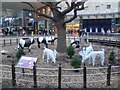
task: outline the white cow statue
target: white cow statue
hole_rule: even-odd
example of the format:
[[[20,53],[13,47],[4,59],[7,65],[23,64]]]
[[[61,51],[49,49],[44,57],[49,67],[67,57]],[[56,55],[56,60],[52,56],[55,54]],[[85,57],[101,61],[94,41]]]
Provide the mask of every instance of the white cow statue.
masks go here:
[[[83,47],[82,51],[81,51],[78,53],[82,56],[87,55],[94,50],[91,43],[90,44],[88,47]],[[89,59],[89,64],[90,62],[90,57]],[[82,61],[83,62],[84,62],[83,58]],[[86,52],[83,52],[84,51]]]
[[[91,60],[92,60],[92,64],[94,67],[95,63],[95,60],[97,56],[100,58],[101,63],[102,67],[104,64],[104,60],[105,56],[104,49],[103,49],[100,51],[92,51],[88,54],[86,54],[86,50],[84,49],[82,52],[81,50],[79,54],[82,56],[82,63],[84,63],[84,61],[88,59]],[[90,62],[89,61],[89,63],[90,63]]]
[[[47,64],[50,60],[54,63],[56,63],[57,51],[56,50],[52,50],[45,47],[44,47],[42,59],[44,60],[46,56],[47,62]]]

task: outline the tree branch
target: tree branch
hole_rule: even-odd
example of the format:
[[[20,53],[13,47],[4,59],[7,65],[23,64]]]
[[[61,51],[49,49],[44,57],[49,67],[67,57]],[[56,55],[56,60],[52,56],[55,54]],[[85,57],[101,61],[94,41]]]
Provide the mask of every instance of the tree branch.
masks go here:
[[[23,9],[24,11],[35,12],[37,12],[35,10]]]
[[[50,4],[46,2],[40,2],[43,4],[47,6],[51,7],[51,4]]]
[[[41,13],[36,10],[33,10],[23,9],[24,11],[35,12],[37,14],[39,15],[37,16],[43,16],[52,20],[55,22],[57,21],[52,17],[48,15]]]
[[[57,12],[61,12],[57,9],[61,9],[61,7],[57,7],[55,2],[41,2],[41,3],[46,5],[47,6],[48,6],[52,9],[56,10]]]
[[[35,10],[35,7],[31,4],[27,2],[22,2],[20,3],[24,3],[28,5],[33,9]]]
[[[77,2],[76,5],[75,10],[83,10],[84,8],[84,3],[86,2]]]
[[[38,14],[37,12],[38,16],[43,16],[52,20],[55,22],[57,21],[52,17],[48,15],[44,14],[38,12]]]
[[[71,2],[71,7],[69,7],[62,12],[62,15],[64,15],[68,13],[74,9],[75,7],[75,2]]]
[[[66,3],[69,8],[70,6],[68,2],[64,2]]]
[[[56,2],[55,6],[56,4],[56,6],[60,3],[62,2]]]
[[[76,18],[77,18],[77,11],[79,10],[83,10],[84,8],[84,3],[86,2],[81,1],[83,2],[77,2],[75,5],[74,9],[74,13],[73,17],[68,20],[67,20],[63,23],[65,24],[67,23],[70,22]]]
[[[64,24],[64,25],[69,22],[70,22],[76,18],[77,18],[77,10],[74,10],[74,14],[73,17],[69,18],[71,19],[65,21]]]

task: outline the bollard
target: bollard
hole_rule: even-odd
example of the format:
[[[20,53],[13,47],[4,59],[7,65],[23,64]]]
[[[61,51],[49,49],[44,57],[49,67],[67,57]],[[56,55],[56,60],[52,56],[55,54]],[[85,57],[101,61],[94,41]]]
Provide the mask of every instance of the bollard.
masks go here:
[[[115,46],[117,49],[118,42],[117,44],[118,41],[116,39]]]
[[[86,67],[84,63],[83,72],[83,88],[87,88],[87,82],[86,77],[87,79],[86,74]]]
[[[110,86],[110,82],[111,74],[111,65],[109,63],[107,70],[107,85]]]
[[[16,44],[18,44],[18,39],[16,37]]]
[[[33,72],[33,74],[34,86],[32,87],[37,88],[37,80],[36,69],[36,65],[34,61]]]
[[[10,40],[10,45],[12,45],[11,38]]]
[[[24,68],[22,68],[22,73],[24,78],[24,72],[25,74]]]
[[[13,61],[12,63],[12,86],[15,86],[16,84],[16,82],[15,77],[16,79],[15,74],[15,65]]]
[[[110,47],[111,47],[110,42],[111,42],[109,38],[108,45]]]
[[[4,46],[6,46],[6,43],[4,38]]]
[[[61,63],[60,62],[58,69],[58,89],[60,90],[61,88],[61,69],[62,71],[61,67]]]
[[[34,32],[32,30],[31,36],[33,37],[34,36]]]

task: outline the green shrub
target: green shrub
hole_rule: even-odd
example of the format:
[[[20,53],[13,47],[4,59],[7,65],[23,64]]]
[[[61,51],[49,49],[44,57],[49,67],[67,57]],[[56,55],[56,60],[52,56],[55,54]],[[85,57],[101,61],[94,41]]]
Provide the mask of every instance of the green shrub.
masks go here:
[[[24,53],[23,49],[19,49],[16,54],[16,58],[19,60],[22,55],[25,55],[25,51]]]
[[[82,61],[81,63],[82,59],[82,56],[74,56],[71,60],[71,64],[70,62],[71,66],[73,66],[75,68],[80,68],[81,66]]]
[[[70,44],[70,46],[68,46],[66,51],[68,56],[69,56],[70,60],[71,59],[75,52],[74,47],[73,48]]]
[[[115,61],[115,53],[116,52],[112,51],[109,56],[108,59],[109,57],[109,62],[110,62],[114,63]]]

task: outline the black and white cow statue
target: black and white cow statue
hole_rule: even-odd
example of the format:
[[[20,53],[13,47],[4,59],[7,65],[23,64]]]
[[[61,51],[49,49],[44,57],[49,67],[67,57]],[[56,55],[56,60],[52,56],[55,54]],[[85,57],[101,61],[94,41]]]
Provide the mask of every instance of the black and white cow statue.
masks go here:
[[[18,49],[21,49],[19,48],[24,49],[24,47],[28,47],[29,51],[31,50],[31,45],[35,43],[35,39],[33,38],[30,38],[26,39],[20,39],[19,43],[18,44]]]
[[[71,46],[75,45],[75,48],[79,48],[81,46],[79,45],[80,43],[78,39],[74,39],[72,40],[71,41]]]
[[[43,43],[45,44],[46,48],[48,48],[48,42],[51,42],[51,44],[54,44],[54,41],[58,38],[54,37],[41,37],[37,38],[38,47],[41,48],[40,44]]]

